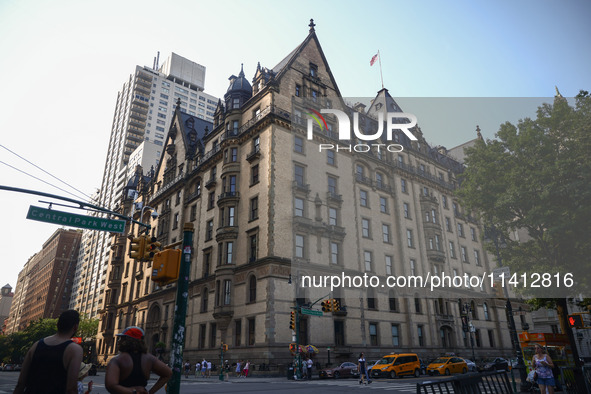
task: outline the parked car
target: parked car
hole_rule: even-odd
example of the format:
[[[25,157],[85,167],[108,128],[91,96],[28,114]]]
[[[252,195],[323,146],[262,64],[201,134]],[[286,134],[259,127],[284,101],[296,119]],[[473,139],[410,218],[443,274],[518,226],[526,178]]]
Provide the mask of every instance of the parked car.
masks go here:
[[[3,368],[3,371],[14,371],[15,369],[15,365],[13,364],[5,364]]]
[[[468,369],[467,363],[462,359],[458,357],[439,357],[428,365],[427,370],[428,375],[450,375],[453,373],[466,373]]]
[[[403,354],[394,354],[386,355],[373,366],[369,372],[371,377],[385,377],[396,378],[400,376],[409,375],[419,377],[421,368],[419,359],[417,355],[413,353],[405,353]]]
[[[476,363],[468,359],[464,359],[466,358],[462,359],[466,362],[468,369],[469,372],[476,372],[478,371]]]
[[[497,358],[492,358],[484,360],[479,366],[479,371],[493,371],[500,370],[509,371],[509,363],[506,359],[499,357],[495,357]]]
[[[359,375],[358,369],[356,364],[352,362],[344,362],[338,366],[330,368],[326,368],[319,371],[319,376],[321,379],[326,378],[333,378],[337,379],[339,378],[354,377],[358,377]]]

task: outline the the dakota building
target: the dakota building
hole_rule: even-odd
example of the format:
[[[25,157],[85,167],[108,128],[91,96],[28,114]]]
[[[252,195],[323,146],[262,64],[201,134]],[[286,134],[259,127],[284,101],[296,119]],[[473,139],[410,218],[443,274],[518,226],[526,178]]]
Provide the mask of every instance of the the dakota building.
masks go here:
[[[367,106],[347,104],[342,98],[312,25],[307,38],[272,70],[259,65],[251,84],[242,72],[230,78],[229,90],[219,104],[212,124],[176,110],[160,164],[151,178],[138,173],[127,186],[140,192],[140,201],[160,213],[151,230],[163,245],[178,244],[183,238],[183,223],[192,222],[195,227],[186,326],[185,359],[218,359],[220,343],[230,344],[229,359],[249,359],[255,363],[286,364],[291,357],[287,345],[294,340],[289,326],[291,307],[328,298],[339,299],[344,310],[322,316],[303,316],[300,327],[300,344],[313,344],[322,351],[316,357],[324,364],[330,346],[332,360],[354,359],[362,349],[371,360],[388,353],[411,351],[428,358],[450,351],[471,358],[471,343],[462,329],[458,300],[473,307],[470,315],[474,329],[474,350],[477,358],[492,355],[512,356],[504,300],[495,299],[489,281],[475,287],[462,286],[443,292],[412,286],[402,288],[385,286],[388,276],[466,275],[481,276],[492,271],[495,263],[484,250],[482,228],[453,199],[461,166],[441,149],[429,147],[418,128],[413,129],[417,142],[398,130],[391,141],[381,140],[384,145],[359,154],[370,141],[338,140],[338,120],[328,113],[314,125],[313,139],[308,139],[308,120],[313,112],[332,107],[358,116],[359,128],[369,135],[378,130],[377,113],[402,111],[384,88]],[[173,284],[160,288],[150,281],[151,265],[127,258],[128,238],[117,235],[113,243],[97,350],[101,362],[115,354],[114,335],[132,323],[144,327],[151,352],[158,341],[170,348],[176,290]],[[302,287],[303,277],[345,276],[365,275],[377,277],[378,287]],[[130,214],[133,192],[122,196],[121,210]],[[150,221],[150,209],[145,209],[143,221]],[[394,143],[405,147],[400,153]],[[137,224],[130,228],[137,235]]]

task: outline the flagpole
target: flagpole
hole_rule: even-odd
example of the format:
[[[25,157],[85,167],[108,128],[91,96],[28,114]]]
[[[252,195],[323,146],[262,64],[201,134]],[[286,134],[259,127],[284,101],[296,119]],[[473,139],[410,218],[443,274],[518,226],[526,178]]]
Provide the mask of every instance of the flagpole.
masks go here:
[[[378,57],[380,68],[380,73],[381,79],[382,89],[384,89],[383,76],[382,72],[381,57],[379,50],[378,51]]]

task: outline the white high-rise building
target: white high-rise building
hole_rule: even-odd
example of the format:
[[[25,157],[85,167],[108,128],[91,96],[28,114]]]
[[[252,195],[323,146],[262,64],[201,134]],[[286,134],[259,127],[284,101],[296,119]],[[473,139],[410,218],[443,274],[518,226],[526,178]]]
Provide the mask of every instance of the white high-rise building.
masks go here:
[[[179,99],[181,108],[184,112],[212,122],[218,99],[203,92],[206,68],[176,54],[172,53],[159,69],[155,60],[153,68],[137,66],[118,93],[102,184],[97,196],[93,200],[94,204],[111,210],[115,210],[129,176],[134,173],[136,165],[141,165],[146,172],[157,165],[176,104]],[[95,317],[101,304],[105,285],[111,237],[108,232],[85,231],[78,260],[70,303],[70,308],[74,308],[90,317]],[[90,215],[103,215],[92,211]]]

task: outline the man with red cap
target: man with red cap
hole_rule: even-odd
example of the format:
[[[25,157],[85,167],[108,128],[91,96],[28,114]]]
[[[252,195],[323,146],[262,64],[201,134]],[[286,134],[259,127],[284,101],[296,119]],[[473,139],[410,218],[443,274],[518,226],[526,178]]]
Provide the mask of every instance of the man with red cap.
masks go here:
[[[120,337],[118,345],[120,354],[111,360],[107,366],[105,378],[105,386],[109,393],[132,394],[152,394],[158,391],[169,379],[172,374],[172,370],[165,364],[154,356],[147,353],[147,348],[143,340],[144,332],[140,327],[133,326],[127,328],[121,333],[116,335]],[[146,388],[151,371],[155,373],[160,377],[148,392]]]

